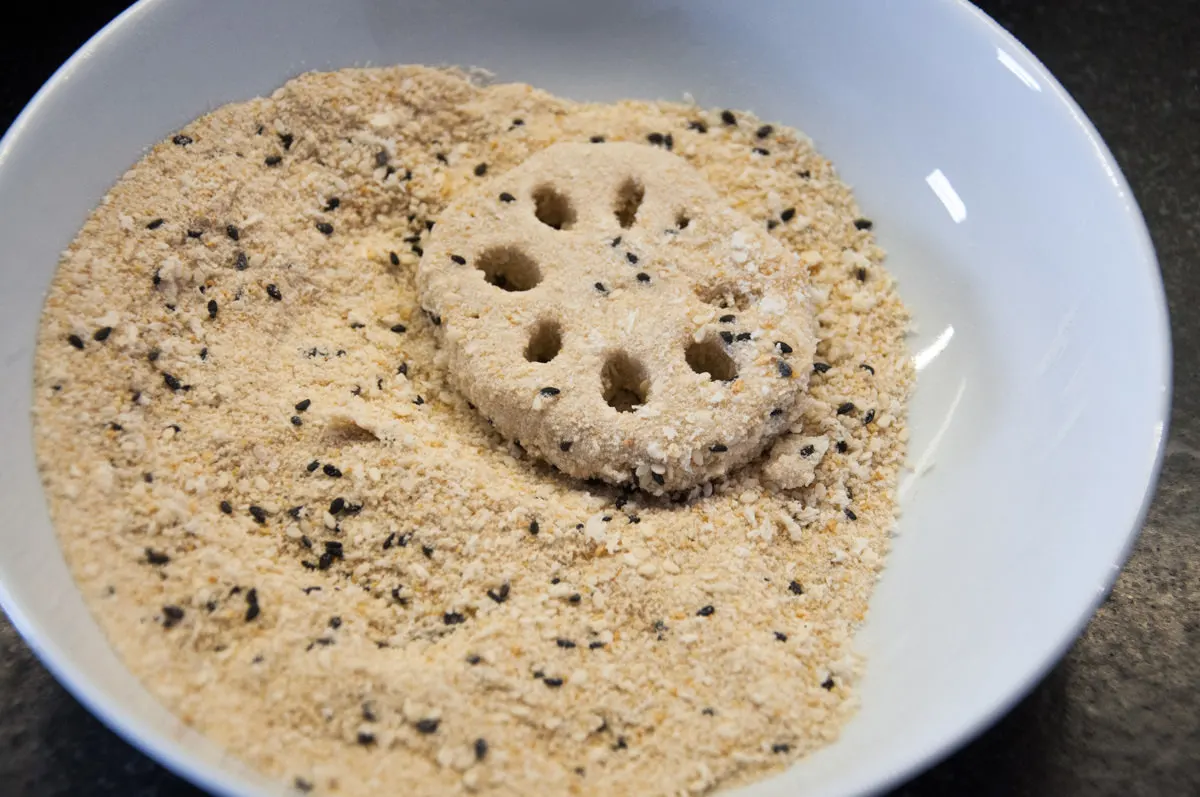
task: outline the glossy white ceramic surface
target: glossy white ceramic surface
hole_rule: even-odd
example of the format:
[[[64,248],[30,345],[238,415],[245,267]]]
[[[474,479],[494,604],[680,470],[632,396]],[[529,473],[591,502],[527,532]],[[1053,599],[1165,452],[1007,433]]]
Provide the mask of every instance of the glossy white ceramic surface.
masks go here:
[[[265,93],[302,70],[403,62],[468,64],[579,99],[680,98],[686,90],[701,104],[744,108],[807,131],[856,188],[919,324],[911,344],[921,370],[912,421],[914,478],[907,481],[900,533],[860,642],[870,661],[860,711],[838,743],[743,794],[833,796],[874,792],[936,759],[980,729],[1025,692],[1075,637],[1114,577],[1136,532],[1157,468],[1169,398],[1169,344],[1162,290],[1151,245],[1129,188],[1093,128],[1055,81],[1023,48],[966,3],[949,0],[842,0],[740,4],[676,0],[470,2],[466,0],[145,0],[102,32],[64,67],[30,105],[0,146],[0,432],[3,436],[0,598],[16,625],[60,679],[111,726],[175,770],[221,795],[282,794],[172,718],[123,669],[88,614],[65,568],[46,514],[33,459],[29,415],[35,323],[57,256],[109,185],[150,145],[208,108]]]

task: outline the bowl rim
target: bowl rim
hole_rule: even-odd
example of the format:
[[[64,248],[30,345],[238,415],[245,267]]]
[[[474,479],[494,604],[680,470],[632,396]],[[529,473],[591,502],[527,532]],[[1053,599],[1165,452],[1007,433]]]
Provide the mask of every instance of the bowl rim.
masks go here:
[[[1085,603],[1074,621],[1064,628],[1056,644],[1047,649],[1024,672],[1014,672],[996,691],[990,708],[955,724],[931,747],[853,787],[846,795],[876,795],[920,774],[974,740],[1026,697],[1073,646],[1113,585],[1137,541],[1155,494],[1165,455],[1171,412],[1173,388],[1173,352],[1166,294],[1154,246],[1143,215],[1124,173],[1088,116],[1042,62],[1002,26],[968,0],[940,0],[949,14],[964,14],[981,35],[1003,43],[1063,107],[1093,147],[1102,167],[1110,174],[1116,192],[1132,198],[1123,205],[1129,231],[1139,251],[1140,265],[1153,288],[1153,318],[1160,356],[1157,365],[1162,378],[1154,435],[1154,457],[1144,476],[1141,502],[1108,574],[1101,581],[1104,587]],[[215,794],[233,797],[258,793],[245,778],[229,771],[199,765],[181,740],[154,732],[103,689],[95,685],[89,673],[27,615],[22,604],[0,580],[0,608],[39,660],[69,693],[126,742],[187,781]],[[37,91],[0,139],[0,165],[4,162],[33,117],[40,113],[48,98],[113,37],[161,4],[164,0],[138,0],[107,23],[65,61]]]

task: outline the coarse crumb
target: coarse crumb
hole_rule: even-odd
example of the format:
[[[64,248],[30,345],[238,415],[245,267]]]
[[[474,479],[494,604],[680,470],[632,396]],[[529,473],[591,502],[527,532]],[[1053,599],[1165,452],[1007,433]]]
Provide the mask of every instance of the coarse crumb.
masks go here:
[[[400,67],[302,75],[266,98],[219,108],[159,144],[114,187],[64,254],[42,316],[35,382],[36,435],[42,476],[65,554],[96,617],[129,667],[169,709],[242,758],[305,793],[656,794],[700,793],[762,777],[831,741],[854,710],[860,663],[852,642],[887,549],[906,437],[905,406],[914,374],[903,342],[908,319],[853,195],[801,134],[746,114],[667,103],[576,104],[523,85],[475,86],[458,72]],[[452,389],[433,332],[442,319],[419,310],[414,269],[442,208],[467,185],[503,173],[555,142],[636,141],[669,149],[697,168],[732,207],[762,224],[806,266],[819,329],[803,417],[763,460],[673,500],[570,479],[523,455]]]

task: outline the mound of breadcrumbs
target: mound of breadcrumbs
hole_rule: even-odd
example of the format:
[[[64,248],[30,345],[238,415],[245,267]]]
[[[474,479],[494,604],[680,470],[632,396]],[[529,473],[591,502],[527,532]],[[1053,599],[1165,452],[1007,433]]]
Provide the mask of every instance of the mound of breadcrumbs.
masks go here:
[[[108,194],[63,256],[43,311],[36,369],[36,438],[51,513],[79,587],[127,665],[168,708],[237,755],[305,792],[340,794],[657,794],[701,792],[762,777],[831,741],[853,711],[860,663],[852,644],[887,548],[906,443],[905,406],[914,375],[904,345],[907,315],[850,191],[802,134],[737,113],[671,103],[578,104],[520,85],[476,86],[456,72],[400,67],[303,75],[266,98],[219,108],[153,148]],[[636,141],[668,149],[695,166],[733,208],[759,221],[808,268],[820,338],[803,416],[767,458],[683,495],[659,498],[563,476],[503,439],[452,388],[428,318],[417,305],[413,271],[440,211],[459,190],[562,141]]]

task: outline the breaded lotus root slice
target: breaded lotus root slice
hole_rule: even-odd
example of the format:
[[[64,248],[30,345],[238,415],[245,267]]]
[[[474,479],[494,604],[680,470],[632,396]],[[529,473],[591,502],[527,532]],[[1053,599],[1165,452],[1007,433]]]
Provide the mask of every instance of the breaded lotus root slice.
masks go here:
[[[637,486],[654,494],[682,491],[721,476],[755,457],[798,418],[814,355],[814,320],[806,290],[806,272],[795,257],[752,220],[728,207],[700,174],[683,159],[658,148],[630,143],[585,144],[559,143],[458,197],[439,217],[418,269],[421,306],[434,317],[455,387],[505,436],[569,475]]]

